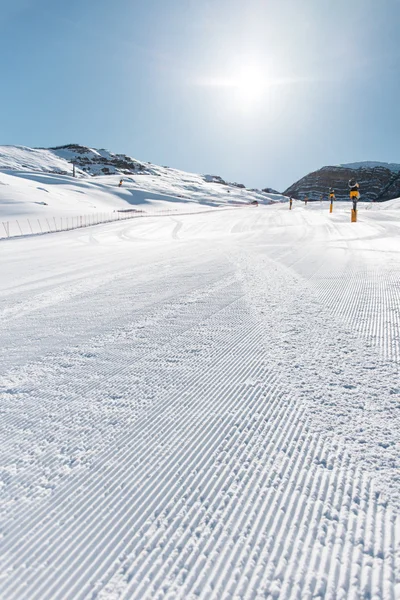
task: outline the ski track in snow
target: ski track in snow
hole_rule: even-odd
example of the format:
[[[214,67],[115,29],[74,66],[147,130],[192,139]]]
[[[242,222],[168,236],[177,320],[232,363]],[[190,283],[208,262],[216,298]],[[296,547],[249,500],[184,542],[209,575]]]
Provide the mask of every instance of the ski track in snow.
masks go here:
[[[0,293],[1,378],[0,565],[0,597],[10,599],[260,599],[269,598],[400,599],[400,508],[399,246],[400,216],[360,210],[359,224],[350,224],[346,206],[329,215],[324,204],[305,207],[295,202],[293,212],[282,206],[209,214],[98,227],[91,233],[74,232],[4,244],[6,260]]]

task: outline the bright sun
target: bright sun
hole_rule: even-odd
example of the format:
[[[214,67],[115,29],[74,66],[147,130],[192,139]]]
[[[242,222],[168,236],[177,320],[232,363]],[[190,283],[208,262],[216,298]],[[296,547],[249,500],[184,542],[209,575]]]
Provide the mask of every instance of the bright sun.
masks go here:
[[[240,70],[234,80],[234,86],[240,105],[244,108],[252,108],[257,103],[262,100],[267,86],[265,75],[261,69],[250,66]]]
[[[271,77],[271,71],[267,65],[262,66],[258,65],[250,64],[245,65],[242,63],[230,69],[230,75],[200,78],[196,80],[197,85],[226,90],[229,94],[230,101],[236,103],[236,108],[247,113],[249,111],[253,112],[258,109],[271,100],[273,87],[282,81]]]

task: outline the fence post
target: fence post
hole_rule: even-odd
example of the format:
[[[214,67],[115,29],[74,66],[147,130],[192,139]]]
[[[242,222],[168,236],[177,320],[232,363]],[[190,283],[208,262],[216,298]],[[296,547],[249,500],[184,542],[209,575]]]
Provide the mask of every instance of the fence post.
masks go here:
[[[33,231],[32,226],[29,219],[27,219],[31,232],[33,235]]]
[[[21,235],[23,235],[23,233],[20,225],[18,220],[16,220],[18,226],[20,231]]]
[[[39,227],[41,231],[41,233],[43,233],[43,231],[39,218],[38,220]]]

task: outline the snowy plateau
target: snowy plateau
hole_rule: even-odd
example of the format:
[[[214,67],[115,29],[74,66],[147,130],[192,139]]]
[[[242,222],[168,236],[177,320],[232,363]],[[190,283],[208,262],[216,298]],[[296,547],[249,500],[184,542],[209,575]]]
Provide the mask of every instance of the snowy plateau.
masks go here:
[[[359,203],[358,222],[351,223],[349,202],[336,202],[330,215],[328,202],[289,203],[277,194],[247,190],[212,175],[200,176],[78,146],[47,150],[2,146],[0,152],[0,598],[6,600],[259,600],[263,599],[396,600],[400,598],[400,202]]]

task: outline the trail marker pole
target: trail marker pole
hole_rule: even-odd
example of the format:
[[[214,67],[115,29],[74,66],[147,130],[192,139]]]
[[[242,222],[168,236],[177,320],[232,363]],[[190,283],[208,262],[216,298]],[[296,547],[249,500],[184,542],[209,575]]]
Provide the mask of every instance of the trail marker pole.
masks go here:
[[[333,211],[333,203],[335,199],[335,194],[333,189],[331,187],[329,195],[330,201],[330,207],[329,212],[332,213]]]
[[[290,197],[289,202],[289,210],[292,210],[293,199],[294,198]]]
[[[355,180],[351,180],[349,181],[350,193],[350,199],[352,202],[351,218],[351,222],[357,222],[357,203],[359,199],[360,195],[359,190],[359,185]]]

